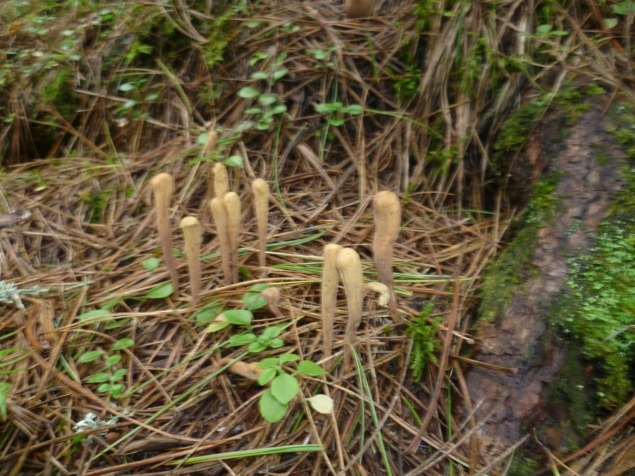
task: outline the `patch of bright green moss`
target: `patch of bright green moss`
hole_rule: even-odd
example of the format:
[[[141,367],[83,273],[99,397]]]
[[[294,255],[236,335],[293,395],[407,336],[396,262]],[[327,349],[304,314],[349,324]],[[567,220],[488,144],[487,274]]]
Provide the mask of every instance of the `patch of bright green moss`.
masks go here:
[[[54,106],[61,115],[68,121],[72,120],[77,108],[77,99],[74,93],[72,75],[70,69],[61,69],[57,74],[52,82],[43,88],[42,97],[43,101]]]
[[[480,318],[489,321],[502,317],[504,310],[511,302],[511,298],[518,287],[524,285],[528,278],[537,274],[537,270],[532,262],[532,255],[537,243],[537,234],[540,229],[549,225],[553,222],[560,199],[554,195],[557,185],[563,175],[552,173],[538,182],[534,187],[530,201],[524,214],[519,219],[520,230],[510,245],[506,247],[494,262],[489,265],[484,275],[481,291],[482,299],[479,310]]]

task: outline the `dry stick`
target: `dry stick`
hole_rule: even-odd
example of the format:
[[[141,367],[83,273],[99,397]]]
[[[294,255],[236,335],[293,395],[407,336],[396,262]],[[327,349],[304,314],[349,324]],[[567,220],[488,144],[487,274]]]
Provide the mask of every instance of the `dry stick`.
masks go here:
[[[227,213],[227,231],[231,250],[231,254],[233,269],[233,283],[235,284],[239,282],[239,256],[238,252],[239,248],[240,221],[241,217],[241,205],[239,196],[234,192],[230,192],[224,195],[225,208]]]
[[[355,343],[357,335],[357,329],[361,323],[363,295],[363,275],[360,256],[356,251],[351,248],[343,248],[337,255],[336,264],[338,272],[344,285],[347,298],[348,318],[344,340],[344,359],[342,367],[342,375],[348,373],[351,363],[351,348]]]
[[[339,279],[336,263],[338,254],[343,248],[339,245],[331,243],[324,248],[324,259],[321,288],[321,301],[322,327],[324,351],[324,364],[325,371],[330,364],[328,361],[332,354],[333,338],[333,328],[337,294],[337,290]]]
[[[217,197],[211,200],[210,207],[215,222],[220,243],[223,272],[226,286],[232,283],[231,265],[230,263],[231,257],[231,252],[229,240],[227,213],[223,199]]]
[[[224,164],[220,163],[216,163],[213,169],[214,175],[214,191],[215,197],[219,198],[223,198],[225,194],[229,192],[229,186],[227,170]]]
[[[252,190],[254,195],[255,211],[257,222],[259,241],[259,263],[261,268],[266,268],[266,262],[267,228],[268,223],[269,205],[269,187],[266,181],[259,178],[252,183]]]
[[[436,385],[420,429],[410,445],[405,452],[409,453],[415,453],[419,446],[422,435],[426,430],[431,420],[437,405],[443,382],[451,348],[452,334],[457,320],[459,303],[460,287],[460,271],[457,269],[454,286],[454,293],[451,313],[448,320],[447,329],[443,345],[443,352],[440,360]]]
[[[180,225],[184,235],[185,247],[185,252],[187,257],[189,272],[193,307],[198,304],[200,297],[201,265],[200,267],[201,231],[199,220],[195,217],[186,217],[181,220]]]
[[[179,280],[176,262],[172,252],[173,246],[170,222],[169,217],[169,209],[174,188],[174,180],[171,174],[165,173],[160,173],[152,179],[151,184],[154,192],[157,217],[157,225],[163,253],[171,277],[173,288],[173,298],[177,299],[179,290]]]
[[[394,322],[398,324],[402,322],[398,312],[398,308],[394,292],[393,279],[392,259],[394,246],[399,234],[401,222],[401,205],[399,199],[394,193],[387,191],[378,192],[373,200],[374,212],[375,232],[373,242],[373,254],[379,275],[380,281],[388,287],[390,291],[390,299],[389,303],[391,318]]]

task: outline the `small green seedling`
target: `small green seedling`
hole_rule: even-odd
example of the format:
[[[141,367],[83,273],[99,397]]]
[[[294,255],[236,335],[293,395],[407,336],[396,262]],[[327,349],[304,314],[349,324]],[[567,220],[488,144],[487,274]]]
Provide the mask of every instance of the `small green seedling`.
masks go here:
[[[259,401],[260,412],[264,419],[273,424],[283,418],[288,408],[288,404],[300,392],[300,385],[295,375],[318,376],[328,374],[317,364],[310,361],[303,361],[298,363],[296,372],[289,373],[283,368],[284,364],[299,361],[299,356],[295,354],[281,354],[278,358],[273,357],[264,359],[258,364],[258,368],[263,370],[257,382],[262,386],[271,383],[270,388],[265,391]],[[311,402],[312,406],[318,411],[332,409],[332,403],[330,407],[320,397],[315,403]]]
[[[357,103],[346,107],[340,102],[334,102],[332,103],[326,103],[320,104],[315,107],[316,112],[329,114],[328,123],[330,125],[336,127],[340,126],[344,124],[344,119],[336,116],[340,114],[350,114],[354,116],[361,114],[363,111],[363,107]]]
[[[85,353],[80,356],[78,360],[79,363],[89,363],[103,357],[105,370],[94,375],[88,379],[88,383],[96,383],[100,384],[97,388],[98,392],[110,394],[113,398],[119,398],[124,392],[126,388],[122,381],[127,372],[126,368],[116,368],[121,360],[121,355],[117,354],[113,355],[109,355],[101,349],[96,349]],[[111,350],[119,350],[134,345],[134,341],[129,338],[122,338],[113,345]]]

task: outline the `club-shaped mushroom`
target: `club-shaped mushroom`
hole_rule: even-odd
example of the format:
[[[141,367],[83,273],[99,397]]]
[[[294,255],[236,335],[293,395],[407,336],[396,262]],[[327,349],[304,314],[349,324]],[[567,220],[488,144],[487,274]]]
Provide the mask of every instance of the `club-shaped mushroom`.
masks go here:
[[[213,168],[214,176],[214,196],[222,199],[229,190],[229,184],[227,170],[224,164],[220,163],[216,163]]]
[[[154,193],[157,218],[157,226],[163,254],[170,274],[173,287],[173,298],[178,298],[179,281],[176,262],[173,253],[173,248],[172,233],[169,216],[169,209],[174,188],[174,180],[171,174],[165,173],[160,173],[151,180],[151,185]]]
[[[265,180],[258,178],[252,184],[252,189],[254,196],[255,211],[257,222],[259,241],[259,263],[262,268],[266,268],[266,255],[267,231],[269,208],[269,186]]]
[[[331,243],[325,246],[323,254],[324,259],[321,288],[321,299],[322,327],[325,359],[331,356],[332,352],[334,319],[339,278],[337,266],[337,257],[342,249],[340,245]],[[326,361],[324,365],[330,365]]]
[[[234,192],[229,192],[224,195],[224,202],[227,213],[227,217],[229,244],[230,244],[233,270],[233,282],[238,284],[239,278],[239,257],[238,253],[239,245],[240,223],[241,217],[241,205],[239,196]]]
[[[343,374],[347,373],[350,367],[351,359],[351,347],[355,344],[357,330],[361,322],[363,297],[363,275],[360,256],[356,251],[350,248],[344,248],[338,253],[336,263],[338,272],[343,282],[347,298],[348,316],[348,320],[345,332],[344,343],[344,360],[342,368]]]
[[[231,261],[231,248],[229,242],[227,215],[224,200],[221,198],[217,197],[211,200],[210,207],[215,222],[220,244],[222,265],[225,282],[226,286],[232,283]]]
[[[399,199],[394,193],[387,191],[383,191],[376,194],[374,201],[374,212],[375,232],[373,242],[373,254],[379,275],[380,281],[388,287],[390,291],[390,296],[389,305],[391,317],[395,323],[401,323],[396,302],[393,285],[392,255],[394,246],[399,234],[401,223],[401,205]]]
[[[200,298],[200,286],[201,274],[200,259],[201,237],[201,229],[199,221],[196,217],[185,217],[180,221],[180,226],[184,235],[185,247],[185,252],[187,257],[192,297],[192,302],[195,307],[198,303]]]

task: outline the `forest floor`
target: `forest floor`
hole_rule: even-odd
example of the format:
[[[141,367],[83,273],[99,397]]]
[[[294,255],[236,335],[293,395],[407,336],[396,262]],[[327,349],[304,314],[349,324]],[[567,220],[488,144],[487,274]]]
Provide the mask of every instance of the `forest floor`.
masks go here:
[[[457,406],[471,403],[463,372],[477,362],[469,358],[480,281],[486,266],[500,250],[521,201],[510,202],[508,167],[529,136],[529,128],[497,138],[510,113],[529,101],[543,104],[529,123],[533,129],[558,90],[575,77],[632,101],[629,2],[581,6],[576,2],[378,1],[375,17],[362,20],[345,20],[339,2],[164,2],[43,0],[39,2],[5,1],[0,7],[0,155],[2,159],[0,253],[2,317],[0,321],[0,471],[8,475],[99,474],[360,474],[513,474],[514,450],[490,460],[472,436],[482,422],[458,420]],[[366,299],[349,370],[342,364],[348,308],[343,286],[337,297],[332,356],[324,355],[321,297],[324,246],[332,242],[359,252],[366,281],[379,279],[373,259],[374,195],[384,189],[399,194],[403,224],[392,257],[400,323],[370,294]],[[223,272],[218,229],[209,207],[214,193],[212,166],[226,164],[230,188],[241,200],[239,280],[232,282]],[[160,243],[151,179],[164,171],[176,180],[169,214],[181,286],[174,292]],[[575,474],[594,474],[598,467],[628,469],[635,441],[626,429],[623,434],[594,437],[590,452],[577,458]],[[194,305],[180,220],[197,216],[202,228],[200,301]],[[266,264],[261,266],[251,183],[261,177],[270,187]],[[310,398],[321,393],[333,398],[333,411],[317,412]],[[545,448],[546,467],[556,475],[569,471]],[[432,418],[416,452],[407,452],[425,417]],[[279,383],[277,391],[258,379],[265,367]],[[262,297],[268,288],[280,294],[272,305]],[[243,361],[254,374],[237,370]]]

